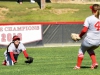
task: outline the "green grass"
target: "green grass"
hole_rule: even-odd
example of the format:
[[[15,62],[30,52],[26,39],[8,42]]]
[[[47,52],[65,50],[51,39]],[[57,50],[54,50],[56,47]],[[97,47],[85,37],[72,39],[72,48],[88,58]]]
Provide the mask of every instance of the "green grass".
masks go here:
[[[8,1],[4,2],[6,1],[0,1],[0,7],[3,8],[3,7],[9,9],[8,13],[5,15],[4,15],[3,19],[1,18],[0,22],[47,22],[58,21],[62,21],[60,22],[65,21],[84,21],[84,20],[87,16],[91,15],[91,12],[89,8],[90,4],[73,4],[57,3],[46,3],[46,8],[43,10],[42,11],[37,3],[35,3],[33,4],[29,2],[24,2],[22,3],[24,4],[20,5],[14,1],[10,2]],[[71,11],[66,13],[59,14],[59,15],[52,12],[52,11],[56,9],[66,9],[64,10],[71,9],[75,9],[73,10],[78,9],[80,10],[78,11],[73,12],[75,13],[71,13]],[[59,12],[58,10],[57,12]]]
[[[99,69],[92,70],[89,68],[87,67],[90,67],[91,63],[91,61],[89,56],[86,52],[84,59],[82,63],[82,67],[83,66],[88,68],[82,68],[79,70],[73,70],[73,68],[76,64],[78,49],[80,47],[51,47],[47,48],[27,48],[27,51],[30,56],[34,57],[34,62],[32,64],[28,65],[24,63],[24,60],[26,60],[23,55],[22,52],[19,57],[18,62],[16,65],[12,66],[4,66],[0,65],[0,75],[81,75],[79,74],[84,75],[99,75],[100,73],[100,67],[97,68]],[[100,56],[99,52],[100,54],[99,48],[96,50],[95,51],[97,56],[97,60],[100,65],[100,57],[98,56]],[[1,63],[4,58],[3,55],[4,49],[1,49],[0,52],[0,61]]]

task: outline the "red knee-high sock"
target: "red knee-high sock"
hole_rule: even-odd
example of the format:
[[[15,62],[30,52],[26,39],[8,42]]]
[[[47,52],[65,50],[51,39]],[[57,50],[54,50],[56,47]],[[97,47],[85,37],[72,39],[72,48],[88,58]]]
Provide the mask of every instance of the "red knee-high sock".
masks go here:
[[[90,55],[91,61],[92,59],[92,64],[97,63],[95,53],[91,53]]]
[[[78,54],[77,62],[77,66],[80,67],[83,59],[84,57],[84,55],[82,54]]]

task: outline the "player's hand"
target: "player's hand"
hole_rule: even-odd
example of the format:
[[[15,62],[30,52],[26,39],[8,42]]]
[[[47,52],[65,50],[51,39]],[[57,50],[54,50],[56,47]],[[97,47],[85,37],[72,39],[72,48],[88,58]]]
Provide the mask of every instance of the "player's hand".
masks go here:
[[[16,62],[18,61],[14,61],[14,64],[18,63]]]

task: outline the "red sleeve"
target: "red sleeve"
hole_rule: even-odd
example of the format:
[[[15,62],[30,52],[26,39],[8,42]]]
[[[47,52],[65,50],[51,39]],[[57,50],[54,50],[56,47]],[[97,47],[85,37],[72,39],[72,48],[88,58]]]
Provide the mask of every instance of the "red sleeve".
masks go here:
[[[88,29],[89,28],[84,26],[80,34],[79,35],[81,38],[87,31]]]
[[[28,52],[27,54],[26,50],[24,50],[23,53],[26,59],[28,56]]]
[[[10,52],[10,56],[13,62],[17,61],[15,60],[13,52]]]

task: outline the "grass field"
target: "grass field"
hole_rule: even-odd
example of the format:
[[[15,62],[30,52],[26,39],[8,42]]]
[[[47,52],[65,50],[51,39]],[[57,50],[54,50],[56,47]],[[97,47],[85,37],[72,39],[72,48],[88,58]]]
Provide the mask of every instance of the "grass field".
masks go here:
[[[91,61],[89,56],[86,52],[82,65],[82,67],[84,67],[79,70],[73,70],[73,66],[74,67],[76,63],[78,48],[80,47],[76,46],[74,47],[57,47],[41,48],[27,48],[27,52],[28,52],[30,56],[34,57],[34,62],[32,64],[28,65],[27,65],[23,62],[26,60],[23,55],[22,52],[19,57],[18,62],[15,66],[2,66],[1,64],[0,69],[0,75],[100,75],[100,67],[97,68],[99,69],[92,70],[90,69]],[[94,52],[96,52],[97,58],[98,63],[100,64],[100,52],[99,48]],[[0,52],[0,62],[2,62],[3,58],[4,60],[3,53],[5,49],[1,49]]]
[[[14,1],[10,2],[8,1],[4,2],[6,1],[0,1],[0,23],[5,22],[51,22],[55,21],[54,22],[58,21],[58,22],[62,21],[60,22],[65,21],[63,22],[70,21],[84,21],[87,16],[91,15],[91,10],[90,12],[89,6],[92,4],[73,4],[57,3],[46,3],[46,8],[43,10],[41,10],[38,4],[39,3],[35,3],[33,4],[29,2],[24,2],[22,3],[24,4],[20,5]]]
[[[17,64],[13,66],[4,66],[0,65],[0,75],[100,75],[100,67],[97,68],[99,69],[92,70],[90,69],[91,61],[89,55],[86,53],[83,61],[81,70],[73,70],[73,68],[76,64],[77,59],[77,55],[79,47],[77,46],[73,47],[54,47],[36,48],[27,48],[27,51],[30,56],[34,57],[34,61],[32,64],[28,65],[23,62],[27,59],[25,59],[22,53],[20,54],[19,59]],[[17,4],[15,1],[9,2],[0,1],[0,23],[9,22],[36,22],[61,21],[84,21],[84,20],[87,16],[91,15],[91,12],[89,8],[90,4],[73,4],[49,3],[46,4],[46,9],[42,10],[39,7],[37,3],[33,4],[29,3],[30,2],[25,2],[21,5]],[[0,62],[1,64],[4,58],[3,53],[6,50],[4,49],[0,49]],[[99,48],[94,52],[96,52],[97,58],[98,63],[100,64],[100,52]],[[78,11],[75,11],[76,10]]]

